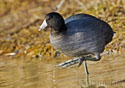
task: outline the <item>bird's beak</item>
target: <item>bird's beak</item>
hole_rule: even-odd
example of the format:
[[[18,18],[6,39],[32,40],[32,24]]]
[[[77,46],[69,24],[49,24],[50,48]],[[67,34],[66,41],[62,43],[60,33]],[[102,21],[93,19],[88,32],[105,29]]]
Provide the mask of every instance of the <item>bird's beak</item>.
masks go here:
[[[47,27],[47,23],[45,18],[39,29],[39,31],[40,31],[45,28]]]

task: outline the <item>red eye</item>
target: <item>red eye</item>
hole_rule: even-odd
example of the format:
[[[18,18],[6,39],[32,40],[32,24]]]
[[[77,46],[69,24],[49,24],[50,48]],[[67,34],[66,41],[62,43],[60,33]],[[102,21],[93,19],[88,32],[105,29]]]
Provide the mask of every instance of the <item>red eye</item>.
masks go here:
[[[47,19],[49,20],[53,19],[51,18],[51,17]]]

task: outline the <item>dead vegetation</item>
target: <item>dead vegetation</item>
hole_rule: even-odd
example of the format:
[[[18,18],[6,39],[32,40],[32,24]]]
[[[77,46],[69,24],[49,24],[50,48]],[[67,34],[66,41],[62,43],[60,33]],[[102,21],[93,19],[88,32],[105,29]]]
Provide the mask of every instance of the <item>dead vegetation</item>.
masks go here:
[[[41,31],[43,32],[38,32],[39,27],[46,13],[51,12],[49,11],[54,11],[58,10],[64,17],[64,18],[77,13],[85,13],[93,15],[109,23],[113,29],[116,33],[116,37],[114,37],[114,40],[106,47],[105,51],[109,51],[108,50],[112,53],[117,52],[117,54],[121,54],[121,56],[124,52],[125,44],[124,38],[125,40],[125,1],[123,0],[73,0],[62,0],[64,1],[60,7],[58,6],[60,2],[59,0],[9,0],[1,0],[0,3],[0,50],[0,54],[1,56],[5,55],[9,55],[13,56],[14,54],[14,57],[27,56],[31,58],[35,58],[52,57],[59,57],[57,58],[63,57],[67,57],[62,54],[54,49],[53,48],[49,42],[49,32]]]

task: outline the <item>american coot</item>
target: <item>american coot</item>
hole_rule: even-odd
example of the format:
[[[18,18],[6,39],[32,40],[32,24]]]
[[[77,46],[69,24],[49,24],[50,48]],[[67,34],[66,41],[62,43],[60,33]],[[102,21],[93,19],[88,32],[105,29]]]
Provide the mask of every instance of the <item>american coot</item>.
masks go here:
[[[54,48],[63,53],[66,55],[73,57],[78,57],[80,58],[80,62],[79,66],[81,65],[83,61],[89,60],[96,61],[100,60],[101,56],[99,55],[104,51],[105,45],[109,43],[112,39],[113,35],[113,31],[111,27],[105,22],[93,16],[86,14],[77,14],[69,17],[64,20],[62,16],[59,13],[55,12],[51,12],[46,15],[42,25],[40,27],[39,31],[44,28],[47,27],[51,28],[50,39],[50,41]],[[84,58],[84,56],[88,56],[90,55],[95,56],[95,58]],[[88,75],[87,65],[86,67],[86,62],[85,61],[86,71]]]

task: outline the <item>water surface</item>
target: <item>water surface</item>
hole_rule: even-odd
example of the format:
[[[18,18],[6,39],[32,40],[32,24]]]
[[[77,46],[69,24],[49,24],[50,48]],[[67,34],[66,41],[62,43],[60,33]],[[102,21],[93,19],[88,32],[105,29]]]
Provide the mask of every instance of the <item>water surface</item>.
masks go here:
[[[28,61],[24,59],[6,59],[2,58],[4,59],[0,59],[0,88],[84,88],[86,82],[85,81],[85,76],[84,69],[83,65],[79,68],[75,65],[71,67],[64,69],[58,68],[57,67],[55,71],[55,64],[53,63],[48,63],[41,61]],[[105,57],[99,62],[88,62],[88,66],[90,74],[90,85],[94,87],[88,87],[91,88],[97,88],[100,86],[102,86],[102,88],[124,88],[125,84],[125,62],[124,57],[115,56],[111,58],[109,56]]]

